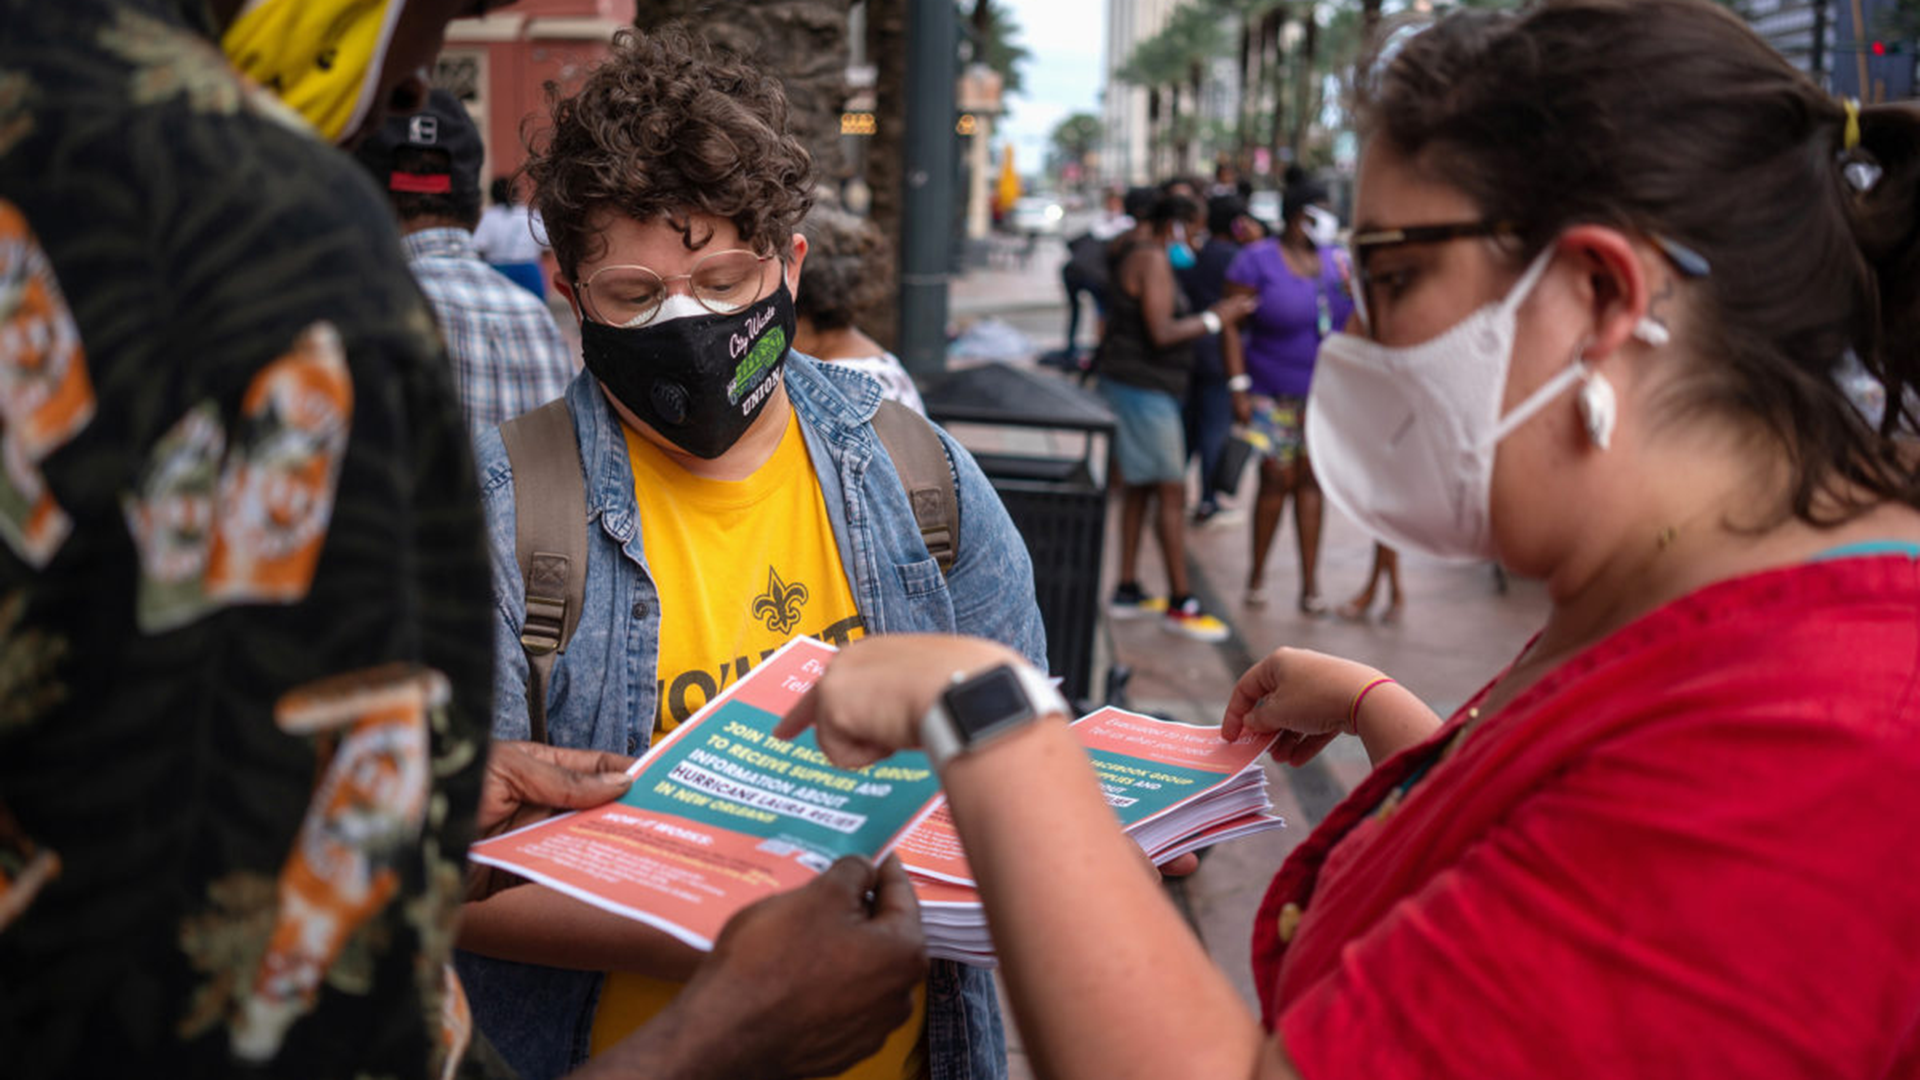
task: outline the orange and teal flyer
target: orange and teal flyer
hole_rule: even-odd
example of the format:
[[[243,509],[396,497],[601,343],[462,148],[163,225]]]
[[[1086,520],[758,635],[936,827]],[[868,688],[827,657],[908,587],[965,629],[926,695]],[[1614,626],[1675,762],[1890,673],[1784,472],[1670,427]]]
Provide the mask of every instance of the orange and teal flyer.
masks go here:
[[[1224,840],[1281,825],[1278,818],[1261,816],[1257,824],[1242,819],[1270,808],[1257,763],[1278,735],[1249,733],[1230,743],[1220,738],[1219,728],[1187,725],[1106,706],[1074,722],[1071,728],[1091,760],[1103,792],[1125,830],[1158,862],[1206,844],[1177,845],[1206,833]],[[923,877],[970,887],[975,880],[943,799],[933,813],[900,842],[898,852],[907,869]],[[1237,831],[1209,832],[1223,820],[1234,821]]]
[[[634,769],[635,783],[620,800],[594,810],[562,815],[473,846],[471,859],[513,872],[611,912],[648,923],[698,948],[709,949],[728,917],[760,898],[799,887],[846,854],[881,859],[930,809],[940,787],[937,777],[923,754],[903,752],[859,771],[838,770],[820,751],[810,730],[791,742],[771,735],[778,721],[819,678],[835,649],[811,638],[791,641],[663,739]]]

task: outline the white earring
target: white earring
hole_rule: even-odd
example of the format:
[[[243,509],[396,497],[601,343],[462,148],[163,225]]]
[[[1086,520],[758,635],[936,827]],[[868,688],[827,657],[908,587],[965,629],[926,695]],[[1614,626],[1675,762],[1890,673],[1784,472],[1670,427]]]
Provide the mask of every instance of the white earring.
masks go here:
[[[1637,322],[1631,333],[1634,338],[1654,348],[1659,348],[1668,344],[1671,339],[1670,332],[1666,326],[1650,316],[1644,316]]]
[[[1601,451],[1608,448],[1617,417],[1617,398],[1611,383],[1600,373],[1588,369],[1577,397],[1577,407],[1592,443]]]

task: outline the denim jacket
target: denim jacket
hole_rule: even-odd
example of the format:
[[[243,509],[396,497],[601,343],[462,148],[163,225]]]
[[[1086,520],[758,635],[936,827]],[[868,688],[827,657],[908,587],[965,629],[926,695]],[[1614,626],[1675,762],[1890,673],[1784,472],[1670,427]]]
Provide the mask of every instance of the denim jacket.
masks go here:
[[[895,469],[869,423],[882,397],[875,380],[794,353],[785,367],[786,385],[817,474],[840,555],[867,632],[954,632],[1000,640],[1044,668],[1046,652],[1027,548],[980,469],[967,452],[941,432],[956,474],[961,536],[952,572],[944,577],[924,544]],[[548,692],[547,731],[555,744],[634,754],[649,745],[656,706],[660,601],[644,555],[631,468],[620,424],[592,375],[582,372],[567,389],[587,481],[589,544],[584,609],[567,651],[555,664]],[[552,1077],[584,1061],[602,975],[486,959],[463,952],[457,958],[478,1027],[525,1077]],[[478,448],[480,481],[493,557],[494,596],[497,609],[494,735],[506,739],[527,739],[526,660],[519,639],[525,600],[515,557],[515,512],[511,468],[496,430],[483,436]],[[927,1062],[932,1080],[978,1080],[1005,1076],[1005,1046],[992,979],[984,970],[936,961],[928,983]]]

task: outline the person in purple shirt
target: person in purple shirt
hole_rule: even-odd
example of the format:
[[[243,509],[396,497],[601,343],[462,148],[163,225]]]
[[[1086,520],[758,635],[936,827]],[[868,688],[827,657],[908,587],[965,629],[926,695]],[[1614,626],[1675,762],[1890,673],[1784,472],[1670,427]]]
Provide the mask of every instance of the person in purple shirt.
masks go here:
[[[1327,207],[1327,187],[1303,174],[1294,174],[1282,196],[1282,233],[1244,247],[1227,271],[1226,295],[1253,295],[1259,302],[1252,316],[1222,334],[1223,358],[1236,421],[1268,443],[1261,461],[1253,524],[1253,557],[1245,594],[1248,606],[1264,606],[1265,564],[1289,496],[1294,502],[1301,571],[1300,612],[1316,616],[1327,611],[1316,585],[1323,500],[1304,449],[1304,411],[1316,353],[1323,337],[1344,325],[1352,313],[1348,261],[1334,245],[1337,221]]]

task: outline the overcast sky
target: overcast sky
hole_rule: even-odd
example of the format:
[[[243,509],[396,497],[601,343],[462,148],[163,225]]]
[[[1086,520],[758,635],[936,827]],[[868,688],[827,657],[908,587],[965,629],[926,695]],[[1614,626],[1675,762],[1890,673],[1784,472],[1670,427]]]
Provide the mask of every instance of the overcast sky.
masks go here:
[[[1106,32],[1106,0],[1007,0],[1020,31],[1018,39],[1032,54],[1023,71],[1025,93],[1009,99],[1010,113],[996,134],[996,142],[1013,142],[1017,167],[1024,173],[1037,169],[1043,162],[1052,129],[1067,116],[1080,110],[1098,115]]]

